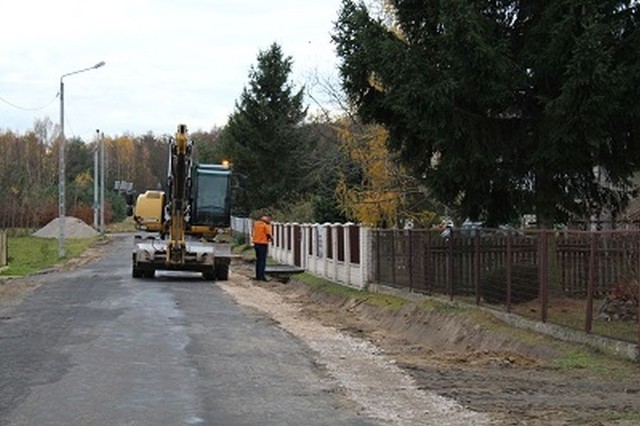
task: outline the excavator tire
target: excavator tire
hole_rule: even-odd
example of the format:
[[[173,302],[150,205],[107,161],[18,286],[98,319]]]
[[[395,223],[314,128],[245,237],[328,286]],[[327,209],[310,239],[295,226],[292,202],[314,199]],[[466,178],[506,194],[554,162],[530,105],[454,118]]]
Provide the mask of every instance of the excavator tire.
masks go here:
[[[134,266],[132,269],[132,277],[135,278],[142,278],[143,276],[143,272],[141,269],[137,268]]]
[[[226,281],[228,280],[229,272],[229,263],[219,262],[217,262],[214,269],[215,273],[215,279],[218,281]]]
[[[132,277],[135,278],[142,278],[143,276],[143,270],[137,267],[136,266],[136,261],[135,254],[133,255],[132,264]]]
[[[212,270],[202,272],[203,279],[209,281],[214,281],[216,280],[216,276],[215,269],[213,268],[210,269]]]

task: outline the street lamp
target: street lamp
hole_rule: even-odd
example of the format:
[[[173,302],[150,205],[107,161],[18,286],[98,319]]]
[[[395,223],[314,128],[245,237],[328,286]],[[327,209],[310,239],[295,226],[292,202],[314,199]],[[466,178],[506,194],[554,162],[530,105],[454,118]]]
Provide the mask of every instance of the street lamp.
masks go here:
[[[105,229],[105,152],[104,137],[104,133],[101,133],[99,141],[100,147],[100,234],[104,237]]]
[[[94,190],[93,194],[94,196],[93,209],[94,213],[93,218],[93,225],[94,229],[98,230],[99,226],[98,217],[100,209],[99,198],[98,176],[99,172],[99,149],[98,142],[100,139],[100,132],[98,128],[96,131],[96,146],[94,150]]]
[[[91,67],[64,74],[60,77],[60,136],[59,159],[59,258],[65,257],[65,248],[64,244],[65,232],[65,156],[66,140],[64,130],[64,86],[63,79],[68,76],[99,68],[105,65],[105,61],[102,61]]]

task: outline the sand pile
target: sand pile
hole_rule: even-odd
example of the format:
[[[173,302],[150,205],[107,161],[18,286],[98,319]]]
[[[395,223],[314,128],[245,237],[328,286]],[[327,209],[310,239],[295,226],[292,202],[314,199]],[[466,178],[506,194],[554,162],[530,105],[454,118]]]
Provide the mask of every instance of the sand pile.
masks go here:
[[[77,239],[93,237],[99,234],[97,231],[78,218],[68,216],[64,218],[64,226],[65,228],[64,233],[65,239]],[[59,238],[59,218],[56,218],[39,230],[34,233],[33,236],[43,238]]]

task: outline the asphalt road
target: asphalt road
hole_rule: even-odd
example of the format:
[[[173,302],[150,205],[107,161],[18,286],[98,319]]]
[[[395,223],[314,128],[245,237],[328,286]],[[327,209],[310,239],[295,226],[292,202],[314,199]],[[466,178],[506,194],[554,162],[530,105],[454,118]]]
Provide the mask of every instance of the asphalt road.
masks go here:
[[[0,319],[0,425],[372,425],[377,423],[358,414],[358,408],[347,400],[322,368],[313,362],[309,349],[264,316],[239,307],[214,283],[203,281],[198,275],[182,274],[162,275],[152,280],[133,280],[130,268],[130,237],[119,237],[107,246],[107,253],[99,260],[70,272],[56,272],[41,276],[42,285]]]

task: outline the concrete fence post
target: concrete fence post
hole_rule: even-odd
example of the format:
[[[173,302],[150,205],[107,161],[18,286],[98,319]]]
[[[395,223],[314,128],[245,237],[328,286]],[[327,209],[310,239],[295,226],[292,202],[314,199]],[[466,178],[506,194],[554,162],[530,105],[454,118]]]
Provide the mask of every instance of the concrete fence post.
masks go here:
[[[373,268],[373,258],[372,235],[372,231],[370,227],[360,226],[359,230],[360,234],[360,269],[361,289],[367,289],[370,281],[372,281],[371,276],[371,272]]]
[[[291,223],[287,222],[284,226],[285,237],[284,238],[285,245],[284,248],[284,255],[283,263],[293,265],[293,255],[292,257],[293,251],[293,227]]]

